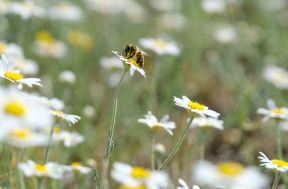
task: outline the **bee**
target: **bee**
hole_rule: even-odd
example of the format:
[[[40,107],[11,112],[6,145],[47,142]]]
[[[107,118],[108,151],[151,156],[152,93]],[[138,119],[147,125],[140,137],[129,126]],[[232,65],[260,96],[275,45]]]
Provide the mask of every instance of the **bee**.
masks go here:
[[[144,56],[147,54],[138,47],[134,45],[130,44],[129,45],[125,45],[123,53],[123,56],[127,59],[133,59],[137,65],[141,68],[145,67],[144,66]]]

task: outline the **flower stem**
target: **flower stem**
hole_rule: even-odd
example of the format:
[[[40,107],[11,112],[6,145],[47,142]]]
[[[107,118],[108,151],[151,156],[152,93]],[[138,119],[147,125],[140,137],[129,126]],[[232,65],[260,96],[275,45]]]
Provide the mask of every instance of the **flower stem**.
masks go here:
[[[107,170],[109,166],[110,159],[114,146],[114,140],[113,142],[115,126],[116,118],[118,103],[118,98],[121,87],[125,76],[128,70],[127,67],[123,72],[123,73],[117,87],[116,92],[114,97],[113,108],[111,125],[108,131],[108,137],[106,143],[106,148],[105,157],[104,159],[106,160],[102,174],[102,178],[100,183],[100,187],[99,185],[98,188],[102,188],[103,181],[105,178]]]
[[[276,189],[280,179],[280,174],[278,171],[275,176],[274,182],[272,188],[272,189]]]
[[[189,130],[191,122],[192,122],[193,118],[192,116],[191,116],[189,121],[186,127],[181,136],[180,136],[175,144],[172,149],[170,153],[163,163],[161,165],[159,168],[159,170],[162,170],[169,162],[174,156],[179,149],[185,138]]]
[[[50,150],[50,148],[52,141],[53,134],[54,132],[55,124],[54,124],[51,129],[50,131],[48,144],[46,148],[44,159],[43,164],[44,165],[47,163]]]
[[[155,133],[153,133],[152,141],[151,152],[151,167],[153,171],[155,168]]]

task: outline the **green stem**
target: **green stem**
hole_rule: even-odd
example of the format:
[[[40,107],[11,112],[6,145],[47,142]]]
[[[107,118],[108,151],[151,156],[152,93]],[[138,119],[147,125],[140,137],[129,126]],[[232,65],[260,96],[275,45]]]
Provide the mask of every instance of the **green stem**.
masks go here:
[[[153,171],[155,168],[155,133],[153,133],[152,141],[151,152],[151,167]]]
[[[191,116],[189,121],[186,127],[181,136],[180,136],[175,144],[172,149],[170,153],[163,163],[161,165],[159,169],[160,170],[162,170],[169,162],[174,156],[179,149],[185,138],[190,128],[190,125],[193,119],[193,117]]]
[[[104,168],[102,173],[102,177],[99,188],[101,189],[102,187],[103,182],[106,176],[106,173],[108,169],[111,155],[114,147],[114,142],[113,142],[115,126],[116,118],[118,103],[118,98],[119,94],[124,78],[126,74],[129,69],[125,69],[118,84],[114,98],[113,107],[112,118],[111,125],[108,132],[108,138],[106,142],[106,147],[105,160],[106,160]]]
[[[281,173],[277,172],[275,178],[272,188],[272,189],[276,189],[280,179],[280,174]]]

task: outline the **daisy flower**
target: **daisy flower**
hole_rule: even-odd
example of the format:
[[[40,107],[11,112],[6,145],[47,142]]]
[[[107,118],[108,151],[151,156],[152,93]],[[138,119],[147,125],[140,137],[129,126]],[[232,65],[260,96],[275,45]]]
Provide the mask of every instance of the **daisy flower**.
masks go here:
[[[273,84],[276,88],[283,89],[288,89],[288,71],[280,67],[273,65],[270,65],[266,66],[263,72],[263,75],[264,79]]]
[[[193,128],[198,127],[202,128],[206,128],[210,127],[215,128],[221,130],[223,130],[224,129],[223,124],[224,122],[223,121],[216,118],[208,117],[197,117],[193,119],[191,124],[190,127]]]
[[[266,121],[271,118],[277,119],[284,120],[288,119],[288,108],[284,107],[277,107],[274,101],[275,100],[269,99],[267,101],[267,105],[268,109],[263,108],[259,108],[257,111],[257,113],[262,115],[264,116],[263,121]]]
[[[237,34],[235,28],[231,26],[222,26],[222,27],[216,30],[213,35],[214,35],[214,39],[219,43],[224,44],[229,44],[235,42],[237,39]]]
[[[170,55],[174,55],[176,56],[180,54],[180,49],[176,43],[171,41],[166,41],[163,39],[159,38],[153,39],[155,38],[143,38],[139,40],[140,45],[144,48],[149,49],[153,51],[159,55],[170,54]]]
[[[53,140],[59,142],[63,142],[64,146],[69,148],[70,147],[76,146],[78,144],[83,142],[84,141],[84,137],[78,133],[76,132],[63,131],[59,131],[59,132],[54,133],[53,138]]]
[[[18,70],[22,73],[26,75],[36,75],[38,73],[39,69],[39,68],[36,62],[32,60],[28,59],[23,58],[25,57],[20,57],[18,58],[12,58],[10,62],[12,62],[10,63],[16,67],[14,68]]]
[[[45,9],[39,6],[35,5],[33,1],[31,0],[26,0],[23,2],[12,2],[10,6],[10,13],[18,15],[23,19],[26,20],[34,16],[39,17],[44,17],[45,13],[46,15]]]
[[[51,110],[51,113],[57,117],[58,117],[65,120],[69,125],[70,127],[72,124],[76,124],[81,118],[81,117],[76,115],[70,114],[66,114],[63,112],[59,110]]]
[[[182,99],[178,98],[174,96],[174,100],[175,104],[176,105],[189,110],[193,113],[195,113],[199,115],[204,117],[206,116],[210,116],[216,118],[220,115],[219,113],[209,109],[207,106],[200,104],[197,102],[195,102],[191,101],[188,97],[184,96],[182,96]]]
[[[64,170],[63,166],[61,166],[55,163],[51,162],[46,163],[45,165],[41,164],[38,164],[31,160],[26,161],[28,162],[23,162],[18,164],[18,169],[22,171],[23,172],[25,176],[30,177],[34,176],[39,177],[49,177],[55,179],[59,179],[63,178]]]
[[[158,189],[167,188],[169,183],[169,181],[168,177],[165,173],[158,171],[151,171],[141,167],[133,167],[127,164],[117,162],[113,164],[113,166],[111,174],[112,178],[123,185],[133,187],[137,187],[144,186],[141,188],[150,189]]]
[[[9,61],[11,57],[12,58],[19,58],[23,57],[23,52],[22,48],[18,45],[14,43],[7,43],[4,41],[0,41],[0,54],[1,54],[5,55],[8,59]]]
[[[201,3],[202,8],[205,12],[210,13],[221,13],[225,11],[226,5],[225,0],[202,0]]]
[[[54,39],[54,37],[49,33],[45,31],[37,33],[34,43],[34,52],[39,55],[42,56],[47,57],[58,58],[63,58],[67,53],[67,47],[65,43],[59,40]]]
[[[24,78],[24,77],[20,72],[19,70],[15,70],[9,66],[8,61],[5,55],[1,55],[0,66],[0,77],[4,78],[12,82],[13,83],[18,83],[18,88],[21,89],[23,85],[28,85],[26,86],[31,87],[34,85],[42,87],[41,81],[39,78]]]
[[[83,17],[83,13],[81,9],[77,6],[70,3],[59,3],[59,4],[52,7],[48,10],[49,17],[52,19],[58,20],[69,21],[78,21]]]
[[[74,46],[84,50],[90,50],[93,46],[93,41],[92,37],[88,34],[80,31],[70,31],[68,34],[67,38],[69,43]]]
[[[19,123],[18,125],[21,125],[26,128],[34,130],[39,130],[50,128],[53,123],[53,116],[51,115],[49,107],[38,100],[38,98],[27,93],[20,91],[16,88],[10,87],[6,89],[4,88],[0,88],[0,119],[2,123],[7,123],[5,122],[11,121]]]
[[[180,178],[179,180],[178,178],[178,182],[180,186],[177,187],[177,189],[190,189],[184,180]],[[200,187],[196,185],[193,185],[192,189],[200,189]]]
[[[137,71],[146,78],[145,72],[137,63],[133,58],[134,57],[130,58],[127,59],[118,52],[116,51],[112,51],[117,57],[127,65],[129,66],[130,74],[130,76],[133,76],[136,69],[136,71]]]
[[[197,183],[202,186],[206,186],[210,188],[248,188],[259,189],[268,188],[269,184],[269,179],[263,174],[255,167],[245,167],[239,163],[231,161],[221,162],[215,164],[211,162],[207,161],[199,161],[193,166],[192,173],[192,179]]]
[[[265,168],[275,170],[273,171],[283,172],[287,172],[288,170],[288,162],[284,161],[285,160],[274,159],[270,160],[264,153],[260,152],[259,151],[260,155],[258,158],[259,159],[261,164],[260,165],[260,166],[264,166]]]
[[[20,127],[17,129],[13,129],[9,132],[7,134],[2,140],[12,146],[19,148],[26,148],[31,147],[46,146],[48,143],[48,135],[45,135],[40,133],[34,132],[26,128],[20,128]]]
[[[166,131],[171,135],[173,135],[172,129],[175,129],[176,127],[175,123],[170,121],[169,120],[169,115],[164,115],[160,121],[153,115],[151,111],[148,111],[147,115],[144,115],[144,118],[138,119],[138,122],[141,123],[145,124],[150,128],[157,131],[158,130],[161,128],[162,128]]]
[[[80,163],[78,162],[74,162],[72,163],[68,166],[64,166],[65,169],[69,171],[78,171],[82,174],[88,174],[93,170],[89,167],[84,166]]]
[[[74,84],[76,81],[76,77],[74,73],[75,72],[73,72],[69,70],[65,70],[61,72],[58,77],[61,82],[70,84]]]

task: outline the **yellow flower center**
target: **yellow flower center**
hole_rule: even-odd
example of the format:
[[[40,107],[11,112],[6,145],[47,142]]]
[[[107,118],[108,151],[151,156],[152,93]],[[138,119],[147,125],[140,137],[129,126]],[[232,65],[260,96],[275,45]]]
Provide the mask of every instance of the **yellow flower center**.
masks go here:
[[[6,71],[4,74],[5,77],[13,81],[17,81],[23,79],[23,75],[19,73],[10,71]]]
[[[226,176],[236,176],[240,174],[243,170],[243,166],[241,164],[234,162],[221,162],[223,163],[219,163],[217,166],[218,171],[222,174]]]
[[[24,105],[21,102],[17,101],[11,101],[7,102],[4,106],[4,112],[8,114],[10,114],[14,116],[20,116],[18,117],[22,116],[26,113],[26,109]]]
[[[276,109],[272,109],[271,111],[276,114],[279,115],[281,115],[285,113],[286,112],[284,108],[274,108]]]
[[[141,179],[149,177],[150,175],[149,171],[141,167],[133,167],[131,171],[131,176],[137,179]]]
[[[34,168],[35,171],[40,172],[46,172],[47,171],[47,167],[44,165],[40,164],[36,164]]]
[[[70,43],[75,46],[77,46],[85,50],[88,50],[92,48],[92,40],[90,36],[88,34],[77,31],[73,31],[69,33],[67,38],[68,38],[69,43]]]
[[[191,101],[190,102],[189,100],[188,105],[191,109],[201,110],[201,111],[205,110],[206,106],[203,105],[199,103]]]
[[[161,39],[157,39],[155,42],[155,46],[162,49],[163,47],[164,49],[167,45],[166,42]]]
[[[7,46],[5,43],[1,42],[0,43],[0,54],[4,54],[6,52]]]
[[[152,126],[152,130],[154,130],[155,132],[159,132],[157,131],[161,130],[162,125],[160,124],[162,123],[157,123]]]
[[[47,32],[44,31],[42,32],[37,33],[36,38],[37,41],[46,43],[51,44],[53,44],[55,41],[55,39]]]
[[[270,161],[273,163],[271,164],[273,164],[280,168],[283,167],[287,167],[288,166],[288,162],[282,160],[274,159]]]
[[[62,111],[58,110],[54,110],[52,111],[55,115],[60,116],[64,114]]]
[[[25,139],[29,137],[30,135],[31,137],[31,132],[27,129],[17,129],[19,130],[15,130],[11,132],[11,136],[12,138],[21,139]]]
[[[124,185],[119,188],[120,189],[146,189],[146,187],[144,186],[139,185],[141,186],[126,186]]]
[[[54,127],[53,132],[54,133],[56,134],[60,132],[60,128],[58,127]]]
[[[78,167],[82,166],[81,163],[77,162],[74,162],[70,165],[73,167]]]

